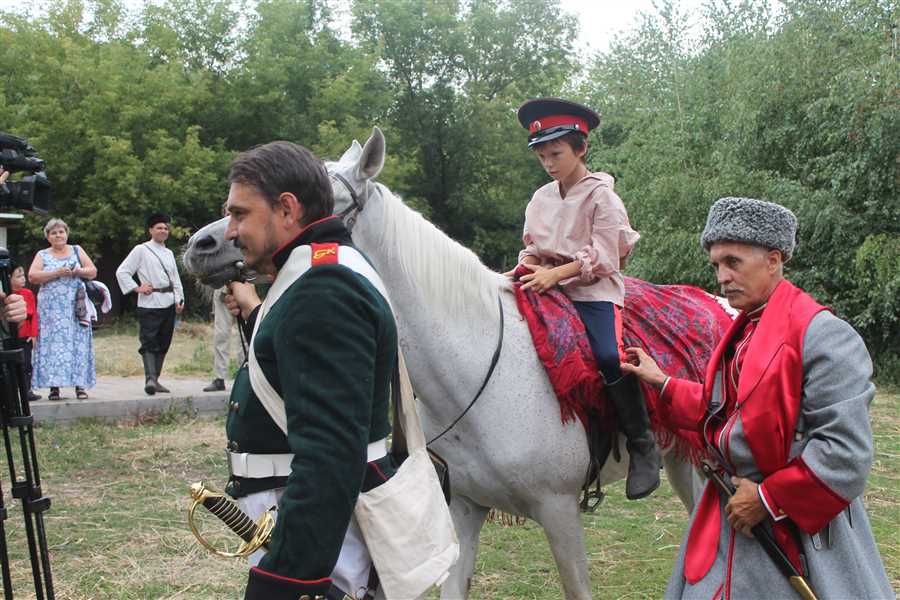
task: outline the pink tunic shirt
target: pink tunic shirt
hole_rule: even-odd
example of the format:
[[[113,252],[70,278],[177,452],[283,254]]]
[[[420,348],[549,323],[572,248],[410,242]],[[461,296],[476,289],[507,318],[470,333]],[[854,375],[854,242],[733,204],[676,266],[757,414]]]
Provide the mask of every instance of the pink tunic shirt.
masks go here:
[[[624,204],[613,190],[614,180],[609,174],[599,172],[588,174],[572,187],[564,198],[560,195],[558,182],[552,181],[536,191],[526,209],[523,239],[525,246],[519,256],[520,263],[526,256],[536,256],[543,266],[554,267],[577,260],[581,265],[581,275],[564,280],[559,284],[563,291],[572,301],[609,301],[621,307],[624,301],[624,281],[620,270],[640,236],[630,225]]]

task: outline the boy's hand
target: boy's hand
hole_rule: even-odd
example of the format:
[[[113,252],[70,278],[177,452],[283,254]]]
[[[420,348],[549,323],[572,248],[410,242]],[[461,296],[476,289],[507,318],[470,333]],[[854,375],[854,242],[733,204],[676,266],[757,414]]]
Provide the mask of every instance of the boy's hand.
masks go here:
[[[520,277],[520,281],[525,282],[521,289],[532,289],[538,293],[542,293],[554,287],[560,280],[560,278],[554,269],[539,265],[522,263],[522,266],[533,272]]]

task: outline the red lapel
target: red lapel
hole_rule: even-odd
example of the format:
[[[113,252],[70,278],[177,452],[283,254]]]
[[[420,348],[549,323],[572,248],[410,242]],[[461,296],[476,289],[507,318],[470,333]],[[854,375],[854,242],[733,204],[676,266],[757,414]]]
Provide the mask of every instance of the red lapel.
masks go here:
[[[704,383],[704,398],[707,403],[712,396],[712,391],[717,372],[721,364],[723,354],[735,336],[740,334],[748,320],[746,313],[742,311],[734,321],[720,340],[713,352],[707,367],[706,377]]]
[[[756,387],[772,360],[785,341],[789,330],[794,287],[786,280],[782,280],[769,298],[767,306],[763,310],[760,320],[747,348],[747,353],[744,359],[739,382],[737,400],[738,406],[742,406]]]

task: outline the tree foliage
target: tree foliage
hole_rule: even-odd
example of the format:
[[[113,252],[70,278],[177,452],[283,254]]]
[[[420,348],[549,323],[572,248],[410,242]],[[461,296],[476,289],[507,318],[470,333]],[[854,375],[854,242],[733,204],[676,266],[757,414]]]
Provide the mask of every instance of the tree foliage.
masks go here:
[[[885,360],[895,361],[900,349],[897,249],[900,226],[900,102],[897,95],[900,73],[891,26],[900,16],[889,3],[863,0],[786,1],[782,12],[773,13],[768,3],[709,1],[702,15],[702,35],[684,36],[685,23],[675,2],[663,0],[654,14],[646,14],[637,28],[593,61],[582,94],[606,114],[599,141],[592,153],[593,164],[619,175],[619,189],[643,238],[633,264],[634,274],[653,280],[687,281],[715,288],[697,241],[709,206],[717,198],[731,195],[764,198],[786,205],[797,213],[800,224],[798,251],[788,266],[788,276],[861,330],[871,348]]]
[[[605,50],[581,65],[573,49],[578,23],[552,0],[157,0],[137,8],[120,0],[53,0],[39,16],[0,14],[0,130],[27,136],[48,162],[59,214],[108,275],[144,232],[143,217],[153,209],[173,213],[177,244],[194,228],[214,218],[227,191],[226,170],[234,153],[274,139],[296,140],[326,157],[335,157],[355,138],[364,138],[376,123],[386,131],[390,152],[382,178],[411,204],[497,269],[510,268],[518,253],[525,204],[546,177],[525,145],[514,111],[527,98],[560,94],[585,101],[602,112],[601,130],[591,138],[589,161],[593,168],[613,173],[634,225],[644,234],[629,272],[657,282],[688,282],[714,289],[715,283],[697,243],[709,205],[719,196],[734,195],[767,198],[790,207],[800,217],[800,243],[788,275],[859,328],[882,364],[900,365],[900,164],[900,111],[896,5],[886,0],[785,0],[778,4],[745,0],[708,0],[698,13],[676,0],[659,0]],[[31,215],[14,241],[25,257],[42,245],[41,219]]]

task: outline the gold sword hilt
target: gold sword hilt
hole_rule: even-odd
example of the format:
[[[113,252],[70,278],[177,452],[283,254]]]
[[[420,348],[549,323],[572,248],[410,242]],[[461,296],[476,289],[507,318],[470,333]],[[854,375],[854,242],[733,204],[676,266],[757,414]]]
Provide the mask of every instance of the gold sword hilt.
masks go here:
[[[190,485],[190,494],[193,500],[188,510],[188,525],[200,544],[212,553],[219,556],[231,558],[248,556],[260,548],[267,548],[275,522],[271,512],[267,511],[255,522],[224,494],[206,486],[201,481]],[[218,549],[205,539],[196,526],[194,515],[196,508],[201,505],[221,520],[228,528],[239,536],[243,540],[240,546],[234,553]]]

